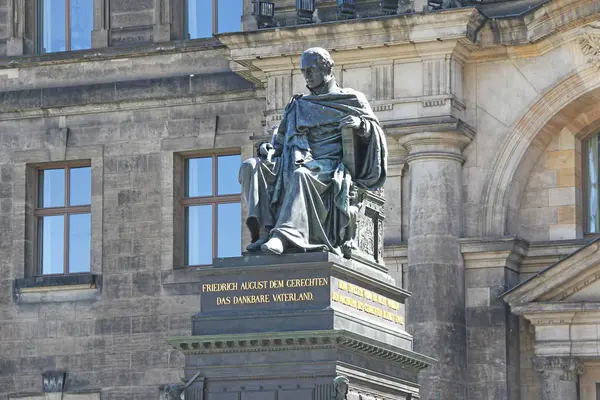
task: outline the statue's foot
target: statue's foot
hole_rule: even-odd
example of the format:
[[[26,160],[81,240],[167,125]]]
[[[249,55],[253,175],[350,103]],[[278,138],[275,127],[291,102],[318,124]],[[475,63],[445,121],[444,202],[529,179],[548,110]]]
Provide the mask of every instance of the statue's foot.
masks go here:
[[[284,241],[283,240],[279,235],[275,234],[265,243],[261,246],[261,250],[264,252],[275,254],[282,254],[285,249]]]
[[[261,250],[261,246],[266,243],[269,239],[269,234],[267,233],[262,236],[252,243],[249,244],[246,248],[246,250],[251,252],[254,251],[259,251]]]

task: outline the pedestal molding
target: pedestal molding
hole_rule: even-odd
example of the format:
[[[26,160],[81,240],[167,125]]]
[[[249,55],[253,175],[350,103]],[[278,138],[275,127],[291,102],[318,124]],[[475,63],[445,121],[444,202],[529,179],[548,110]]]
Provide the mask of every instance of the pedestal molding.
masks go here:
[[[300,350],[332,348],[341,347],[400,364],[413,369],[418,370],[426,368],[436,362],[432,358],[418,354],[343,330],[332,330],[330,331],[307,331],[272,333],[220,335],[181,337],[172,338],[168,340],[169,344],[186,355],[196,354],[233,353],[247,352]]]

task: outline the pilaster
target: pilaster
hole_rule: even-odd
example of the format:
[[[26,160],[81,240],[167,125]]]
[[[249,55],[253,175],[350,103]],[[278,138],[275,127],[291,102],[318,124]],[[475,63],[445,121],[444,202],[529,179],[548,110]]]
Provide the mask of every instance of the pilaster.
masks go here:
[[[92,48],[104,48],[109,46],[110,16],[109,0],[93,0],[94,17],[93,22],[94,29],[93,29],[91,38]]]
[[[171,0],[155,0],[155,12],[154,29],[153,38],[154,42],[167,42],[171,40]]]
[[[578,400],[578,391],[577,389],[579,377],[584,371],[583,363],[579,358],[573,357],[535,357],[533,360],[534,367],[541,375],[541,400],[554,400],[558,399],[565,400]]]
[[[467,362],[465,304],[465,271],[459,240],[461,234],[462,178],[463,149],[470,143],[475,132],[460,121],[450,119],[443,123],[437,123],[425,120],[395,130],[398,140],[409,152],[407,159],[411,183],[410,202],[410,223],[408,243],[408,264],[407,287],[413,294],[407,304],[407,326],[414,338],[415,349],[437,359],[437,364],[421,373],[421,381],[423,386],[422,399],[467,399]]]
[[[25,0],[10,0],[9,3],[10,6],[8,11],[9,15],[13,14],[13,18],[8,18],[8,29],[11,34],[7,41],[7,56],[16,56],[24,54],[24,39],[25,17]]]
[[[521,355],[519,317],[510,313],[508,305],[498,297],[508,287],[513,287],[519,283],[519,272],[521,263],[528,250],[528,243],[517,238],[512,237],[499,239],[465,238],[460,240],[465,266],[465,284],[467,343],[467,362],[468,400],[495,399],[520,400],[521,376],[525,370],[520,363]]]

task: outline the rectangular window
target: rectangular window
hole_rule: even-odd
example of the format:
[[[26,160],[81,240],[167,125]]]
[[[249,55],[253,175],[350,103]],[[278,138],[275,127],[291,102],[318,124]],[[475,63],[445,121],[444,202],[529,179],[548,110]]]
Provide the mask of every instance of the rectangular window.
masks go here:
[[[182,202],[185,216],[185,247],[184,261],[186,265],[211,265],[214,257],[233,257],[241,255],[241,189],[238,179],[238,171],[241,164],[241,156],[236,154],[195,157],[185,159],[185,191]]]
[[[185,9],[183,14],[186,18],[185,25],[187,29],[188,38],[193,39],[211,37],[213,33],[236,32],[241,30],[241,20],[243,12],[243,0],[187,0],[184,4]]]
[[[91,34],[93,27],[93,0],[38,0],[38,37],[42,53],[87,49],[91,48]]]
[[[36,270],[39,275],[90,272],[91,238],[91,167],[85,164],[56,167],[41,168],[37,170],[37,185],[36,206],[34,212],[36,224]]]

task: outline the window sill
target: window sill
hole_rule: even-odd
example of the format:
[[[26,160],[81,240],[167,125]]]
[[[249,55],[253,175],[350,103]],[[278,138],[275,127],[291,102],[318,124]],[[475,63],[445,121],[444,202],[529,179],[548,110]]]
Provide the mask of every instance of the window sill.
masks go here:
[[[19,279],[15,280],[14,285],[14,292],[15,302],[20,304],[54,302],[98,300],[100,295],[102,276],[88,273],[82,274],[43,276]]]

